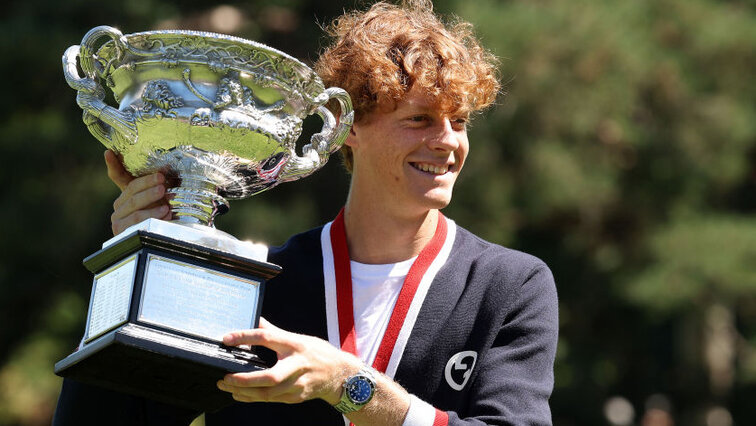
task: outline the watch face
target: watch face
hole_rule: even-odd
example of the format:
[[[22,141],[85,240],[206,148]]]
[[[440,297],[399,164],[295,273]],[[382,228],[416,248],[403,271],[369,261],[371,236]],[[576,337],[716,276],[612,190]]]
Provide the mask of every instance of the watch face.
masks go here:
[[[358,376],[353,378],[348,384],[346,388],[347,395],[352,402],[356,404],[364,404],[370,400],[373,394],[373,384],[366,378]]]

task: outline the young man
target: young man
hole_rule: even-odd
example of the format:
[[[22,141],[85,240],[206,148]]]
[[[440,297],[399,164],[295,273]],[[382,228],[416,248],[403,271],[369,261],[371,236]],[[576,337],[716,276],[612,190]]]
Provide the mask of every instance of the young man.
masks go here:
[[[481,424],[544,425],[552,423],[548,402],[553,383],[552,369],[557,337],[557,302],[553,277],[539,259],[480,240],[438,212],[450,202],[454,185],[470,150],[465,126],[470,114],[492,104],[498,88],[493,58],[474,39],[467,24],[444,26],[433,13],[430,1],[408,1],[402,8],[380,2],[366,12],[345,14],[330,28],[337,41],[322,55],[316,67],[327,86],[341,86],[349,92],[355,105],[356,121],[342,151],[352,178],[346,206],[333,222],[291,238],[283,247],[271,249],[269,260],[284,267],[284,272],[267,286],[260,329],[236,331],[223,338],[227,345],[262,345],[278,353],[278,364],[265,371],[227,375],[217,386],[240,402],[205,417],[208,425],[275,424],[341,425],[347,420],[357,425],[456,425]],[[186,424],[195,414],[134,398],[98,391],[67,381],[60,399],[57,420],[62,425],[79,415],[98,416],[117,409],[124,424]],[[122,190],[112,217],[114,234],[148,217],[169,219],[163,175],[151,175],[135,179],[125,172],[112,153],[105,153],[110,177]],[[362,386],[363,395],[344,392],[346,382]],[[89,414],[75,414],[78,403],[90,408]]]

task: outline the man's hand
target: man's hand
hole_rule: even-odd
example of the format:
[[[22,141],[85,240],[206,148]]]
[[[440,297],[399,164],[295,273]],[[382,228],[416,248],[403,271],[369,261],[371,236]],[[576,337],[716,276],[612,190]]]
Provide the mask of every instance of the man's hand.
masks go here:
[[[269,402],[298,403],[308,400],[320,398],[332,405],[339,403],[343,389],[342,385],[348,377],[360,371],[365,366],[356,356],[333,347],[329,342],[315,337],[292,333],[279,328],[260,318],[260,328],[234,332],[224,336],[223,344],[236,346],[241,345],[264,346],[275,351],[278,356],[277,364],[266,370],[244,373],[228,374],[216,384],[219,389],[231,393],[235,400],[243,402]],[[409,408],[410,402],[409,394],[398,384],[380,373],[376,378],[376,392],[372,400],[361,409],[347,414],[347,418],[356,425],[373,426],[397,426],[402,424]]]
[[[360,360],[348,353],[339,350],[326,341],[314,337],[292,333],[279,328],[260,318],[260,328],[234,332],[223,337],[224,344],[234,346],[241,345],[264,346],[275,351],[278,356],[277,364],[266,370],[244,373],[228,374],[216,384],[219,389],[231,393],[235,400],[243,402],[271,402],[298,403],[308,400],[319,398],[333,405],[339,402],[341,395],[343,382],[348,376],[359,371],[362,364]]]
[[[112,231],[115,236],[130,226],[149,218],[168,220],[172,219],[169,206],[165,198],[166,188],[164,175],[157,173],[135,178],[125,170],[119,159],[112,151],[108,150],[105,154],[105,161],[107,166],[109,178],[121,189],[122,193],[113,203],[114,211],[111,217]]]

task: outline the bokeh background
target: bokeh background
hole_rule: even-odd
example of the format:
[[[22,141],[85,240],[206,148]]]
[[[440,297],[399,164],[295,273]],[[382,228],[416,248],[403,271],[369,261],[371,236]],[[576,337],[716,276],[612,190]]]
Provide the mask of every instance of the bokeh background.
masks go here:
[[[552,266],[560,296],[561,329],[552,406],[555,425],[692,425],[721,426],[756,424],[756,117],[756,3],[752,0],[437,0],[436,11],[472,21],[485,45],[500,57],[505,90],[496,107],[474,121],[471,130],[471,156],[446,214],[485,239],[535,254]],[[92,277],[80,263],[110,236],[109,215],[118,189],[107,179],[100,144],[85,130],[73,90],[66,85],[61,70],[61,54],[94,26],[108,24],[129,33],[153,29],[183,28],[229,33],[269,44],[311,64],[323,45],[321,26],[344,10],[367,4],[350,0],[265,0],[238,2],[143,0],[116,1],[74,0],[10,0],[0,13],[0,67],[4,82],[0,113],[0,224],[0,425],[42,425],[50,422],[61,380],[52,374],[53,363],[70,353],[82,333]],[[293,234],[331,219],[344,201],[349,180],[335,159],[320,174],[232,204],[231,212],[218,220],[219,227],[237,236],[277,245]]]

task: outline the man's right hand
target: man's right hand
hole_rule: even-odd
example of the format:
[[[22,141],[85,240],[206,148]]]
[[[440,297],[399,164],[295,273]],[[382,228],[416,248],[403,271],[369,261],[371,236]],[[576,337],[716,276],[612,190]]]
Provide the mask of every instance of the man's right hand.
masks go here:
[[[108,172],[108,177],[121,189],[122,193],[113,203],[114,211],[111,217],[112,231],[115,236],[130,226],[149,218],[171,220],[171,212],[165,196],[166,192],[166,180],[164,174],[156,173],[136,178],[126,171],[115,153],[109,150],[104,153]]]

